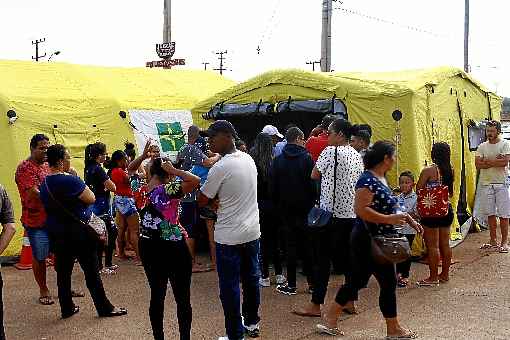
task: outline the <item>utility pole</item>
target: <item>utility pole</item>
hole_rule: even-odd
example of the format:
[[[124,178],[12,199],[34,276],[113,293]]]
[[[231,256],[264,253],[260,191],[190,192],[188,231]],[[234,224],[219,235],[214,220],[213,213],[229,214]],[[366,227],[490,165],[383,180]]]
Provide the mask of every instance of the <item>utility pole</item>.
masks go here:
[[[322,7],[322,24],[321,47],[321,62],[320,64],[322,72],[331,72],[331,46],[332,24],[332,10],[333,12],[332,1],[334,0],[323,0]]]
[[[470,19],[469,10],[469,0],[465,0],[465,11],[464,32],[464,70],[467,74],[470,70],[469,61],[469,17]]]
[[[171,0],[164,0],[164,17],[163,38],[163,43],[170,43],[171,41]]]
[[[207,65],[211,64],[208,62],[202,62],[202,63],[204,66],[204,71],[207,71]]]
[[[220,60],[220,64],[219,68],[216,68],[213,70],[218,71],[219,71],[220,75],[223,75],[223,71],[225,71],[228,69],[224,68],[224,60],[226,60],[226,57],[223,56],[228,53],[227,52],[226,50],[224,51],[216,52],[216,55],[219,55],[218,60]]]
[[[45,42],[45,38],[41,38],[43,39],[37,39],[34,41],[32,41],[32,45],[35,45],[35,56],[36,57],[32,56],[32,59],[38,62],[40,58],[41,59],[45,57],[46,57],[46,52],[44,55],[40,56],[39,55],[39,44],[43,43]]]
[[[308,65],[312,65],[312,71],[315,72],[315,65],[317,64],[321,65],[321,61],[307,61],[306,64]]]

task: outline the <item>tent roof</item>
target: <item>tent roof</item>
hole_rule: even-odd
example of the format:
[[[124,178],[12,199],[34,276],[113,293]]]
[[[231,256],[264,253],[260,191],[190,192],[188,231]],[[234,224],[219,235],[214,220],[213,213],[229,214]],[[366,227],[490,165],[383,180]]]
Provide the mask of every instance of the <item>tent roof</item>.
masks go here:
[[[17,109],[21,106],[24,111],[41,112],[46,104],[48,110],[58,113],[58,111],[78,113],[89,111],[99,103],[108,104],[127,109],[189,109],[199,101],[234,84],[234,82],[212,72],[188,70],[165,70],[161,69],[104,67],[78,65],[63,63],[56,63],[21,61],[0,61],[0,72],[2,80],[0,82],[0,105],[4,102],[8,107]]]
[[[391,72],[367,73],[360,72],[328,73],[311,72],[294,69],[286,70],[277,70],[264,73],[221,92],[197,104],[193,110],[194,114],[201,114],[208,111],[214,105],[221,102],[246,103],[246,98],[249,97],[249,93],[267,87],[275,85],[287,85],[311,90],[308,96],[306,91],[289,91],[288,95],[295,99],[319,99],[312,96],[319,91],[331,96],[335,95],[340,98],[344,98],[347,94],[357,96],[377,96],[400,97],[416,91],[425,86],[438,84],[449,78],[459,76],[471,82],[485,93],[489,91],[482,85],[460,69],[451,67],[437,67],[437,68]],[[250,98],[253,102],[262,99],[267,102],[269,98]],[[273,101],[283,100],[281,98],[274,96]]]

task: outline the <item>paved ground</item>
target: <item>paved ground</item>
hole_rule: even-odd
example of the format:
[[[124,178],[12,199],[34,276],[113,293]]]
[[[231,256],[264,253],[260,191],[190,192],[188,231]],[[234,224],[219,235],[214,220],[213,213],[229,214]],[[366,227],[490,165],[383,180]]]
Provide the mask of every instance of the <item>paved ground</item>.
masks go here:
[[[481,253],[477,246],[488,237],[486,233],[470,235],[467,241],[454,250],[455,259],[461,261],[453,267],[452,283],[436,288],[422,288],[412,287],[398,291],[399,314],[403,324],[417,331],[422,339],[510,339],[510,255]],[[81,312],[69,320],[60,320],[58,305],[47,307],[36,304],[37,291],[31,272],[7,268],[1,269],[4,281],[5,325],[8,339],[27,340],[107,339],[112,340],[151,339],[150,326],[147,313],[149,294],[142,268],[123,263],[119,275],[103,278],[112,303],[129,308],[129,316],[112,319],[98,319],[89,296],[76,302],[81,306]],[[305,285],[302,279],[300,283],[301,293],[294,297],[281,296],[269,288],[263,289],[262,316],[262,339],[324,339],[313,331],[317,320],[300,318],[289,313],[290,309],[306,302],[310,296],[304,292]],[[223,316],[219,300],[215,272],[194,275],[192,289],[194,310],[193,339],[214,339],[223,334]],[[378,287],[372,280],[368,288],[361,293],[359,307],[361,314],[340,324],[347,334],[343,339],[384,339],[384,324],[378,309]],[[175,308],[170,289],[166,304],[166,327],[167,339],[177,339]],[[413,264],[413,281],[426,275],[426,267],[420,264]],[[76,268],[74,276],[75,288],[86,290],[82,273]],[[342,280],[342,276],[334,276],[329,294],[334,294]],[[56,292],[55,274],[52,269],[49,276],[50,288]]]

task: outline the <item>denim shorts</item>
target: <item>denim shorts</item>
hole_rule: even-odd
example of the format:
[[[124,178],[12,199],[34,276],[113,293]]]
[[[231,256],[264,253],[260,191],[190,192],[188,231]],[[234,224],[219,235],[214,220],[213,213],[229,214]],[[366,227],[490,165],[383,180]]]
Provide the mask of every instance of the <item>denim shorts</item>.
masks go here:
[[[45,261],[49,254],[50,244],[48,232],[45,228],[33,228],[24,226],[27,233],[32,251],[33,258],[34,258],[39,262]]]
[[[115,196],[114,201],[114,206],[117,212],[126,217],[132,216],[138,212],[136,206],[134,198],[130,197],[122,196]]]

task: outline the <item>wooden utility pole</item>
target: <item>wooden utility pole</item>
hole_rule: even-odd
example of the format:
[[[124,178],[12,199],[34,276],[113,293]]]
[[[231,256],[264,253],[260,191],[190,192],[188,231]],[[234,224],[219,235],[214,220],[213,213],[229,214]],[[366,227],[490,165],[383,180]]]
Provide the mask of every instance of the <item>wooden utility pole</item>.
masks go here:
[[[322,7],[322,25],[321,48],[321,62],[320,64],[322,72],[331,72],[331,51],[332,13],[333,8],[332,5],[332,0],[323,0]]]
[[[163,43],[170,43],[171,41],[171,0],[164,0],[164,17],[163,38]]]
[[[219,55],[218,60],[220,61],[220,65],[219,68],[216,68],[213,70],[218,71],[219,71],[220,75],[223,75],[223,71],[225,71],[228,69],[224,68],[224,62],[226,58],[226,57],[223,56],[228,53],[226,52],[228,51],[219,51],[221,52],[216,52],[216,55]]]
[[[43,43],[45,42],[45,38],[41,38],[43,39],[37,39],[34,41],[32,41],[32,45],[35,45],[35,56],[36,57],[32,56],[32,59],[38,62],[40,58],[41,59],[47,56],[45,52],[44,55],[40,56],[39,53],[39,44]]]
[[[315,65],[317,64],[321,65],[321,62],[319,61],[307,61],[306,64],[308,65],[312,65],[312,71],[315,72]]]
[[[464,70],[466,73],[470,72],[469,59],[469,16],[470,18],[469,11],[469,0],[465,0],[465,11],[464,32]]]
[[[203,62],[201,63],[205,66],[204,67],[205,72],[207,70],[207,66],[211,63],[207,62]]]

